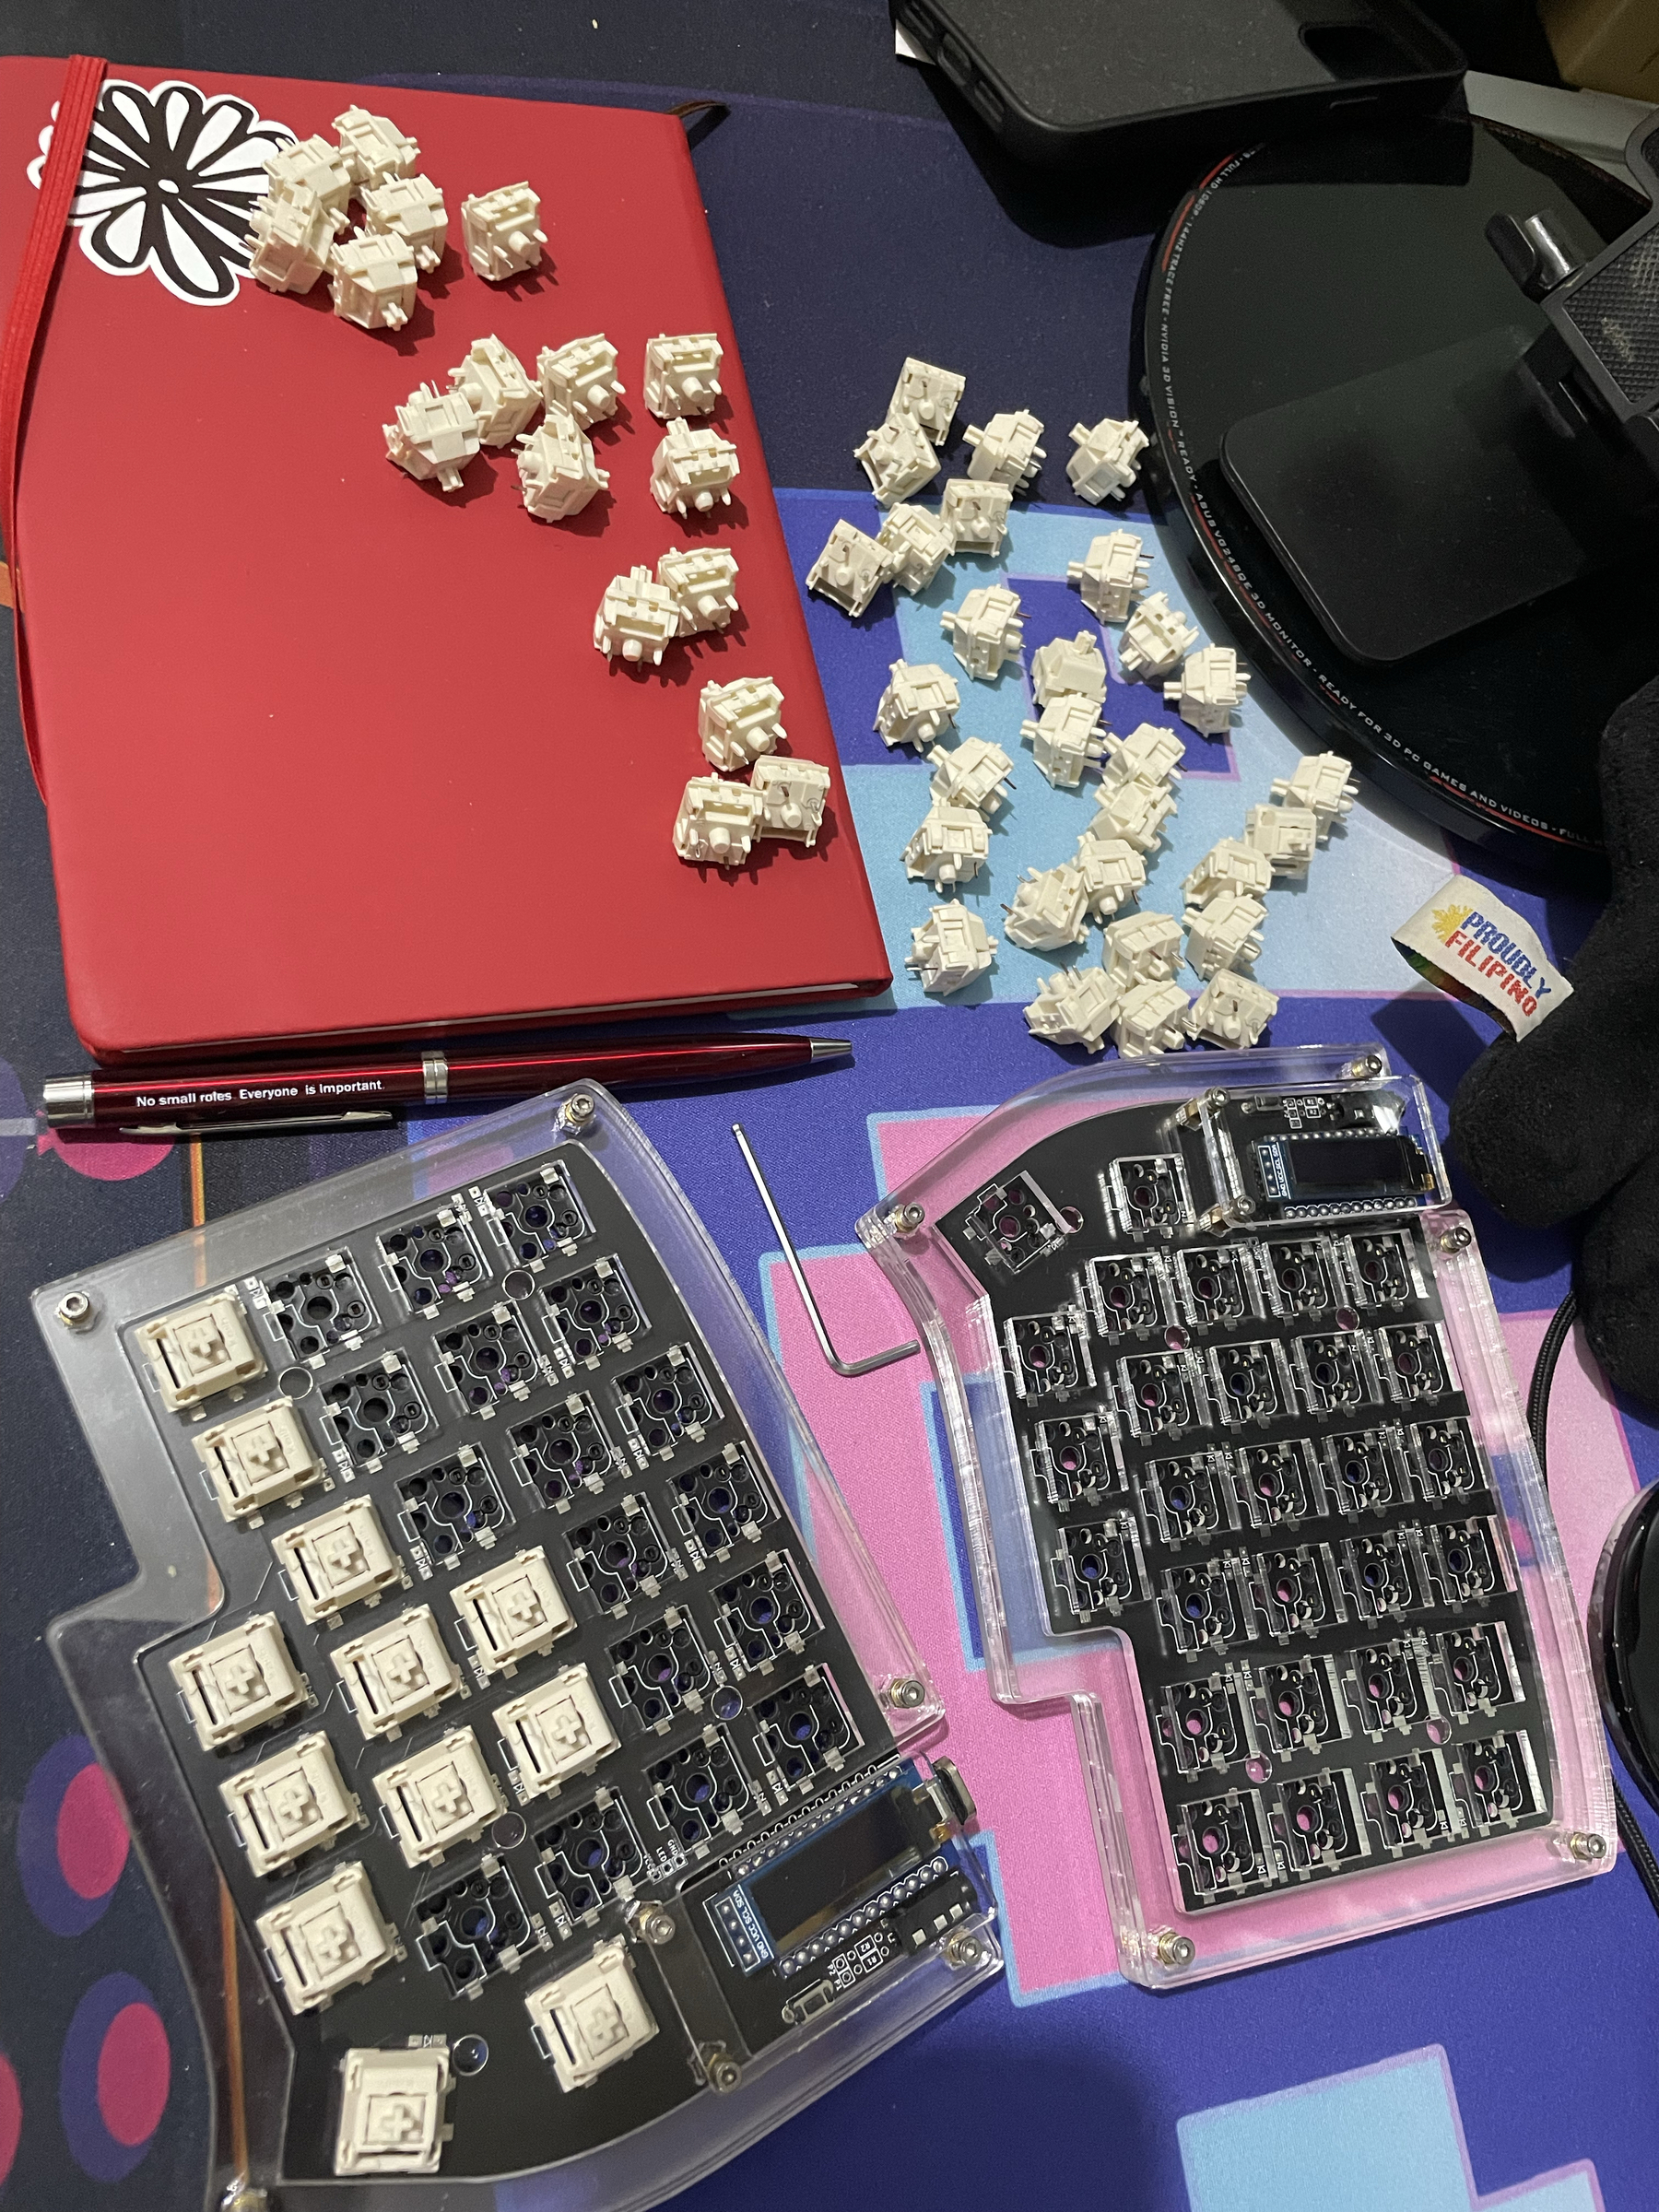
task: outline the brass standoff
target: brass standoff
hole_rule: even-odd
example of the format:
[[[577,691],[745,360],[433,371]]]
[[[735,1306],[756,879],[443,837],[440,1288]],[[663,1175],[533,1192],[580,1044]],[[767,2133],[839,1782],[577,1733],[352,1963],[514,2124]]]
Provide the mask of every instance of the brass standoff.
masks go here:
[[[221,2212],[267,2212],[269,2201],[265,2191],[238,2177],[230,2185],[221,2202]]]
[[[1246,1196],[1238,1197],[1211,1206],[1199,1218],[1199,1226],[1208,1233],[1219,1236],[1253,1217],[1256,1209],[1253,1202]]]
[[[941,1947],[946,1961],[953,1970],[966,1971],[979,1965],[986,1956],[986,1947],[981,1936],[973,1929],[958,1929],[947,1937]]]
[[[597,1112],[597,1103],[593,1095],[584,1091],[580,1091],[571,1095],[565,1102],[561,1110],[561,1118],[571,1134],[581,1134],[591,1124]]]
[[[1181,1971],[1192,1965],[1196,1956],[1195,1946],[1192,1938],[1171,1928],[1166,1927],[1158,1931],[1154,1938],[1154,1951],[1159,1963],[1171,1970]]]
[[[885,1686],[883,1693],[885,1702],[891,1708],[900,1711],[914,1711],[925,1702],[925,1686],[920,1678],[912,1676],[901,1676],[890,1678]]]
[[[95,1308],[91,1297],[78,1289],[65,1293],[55,1308],[55,1315],[62,1325],[70,1330],[80,1331],[89,1326],[95,1315]]]
[[[654,1947],[663,1947],[673,1940],[677,1931],[674,1917],[666,1908],[659,1904],[646,1907],[640,1914],[636,1924],[639,1934],[647,1944]]]
[[[1608,1848],[1606,1841],[1601,1834],[1592,1831],[1574,1831],[1567,1839],[1568,1851],[1575,1860],[1587,1865],[1600,1864],[1606,1856]]]
[[[1384,1063],[1382,1056],[1375,1053],[1369,1053],[1345,1064],[1342,1072],[1345,1077],[1355,1080],[1379,1077],[1383,1073]]]
[[[1455,1253],[1468,1249],[1473,1241],[1472,1232],[1466,1225],[1453,1224],[1442,1230],[1436,1240],[1438,1249],[1444,1253]]]
[[[700,2047],[699,2053],[709,2088],[715,2094],[726,2094],[736,2088],[741,2078],[741,2067],[723,2044],[708,2044]]]
[[[1183,1128],[1194,1126],[1202,1122],[1206,1112],[1218,1112],[1227,1104],[1228,1093],[1219,1088],[1213,1087],[1183,1101],[1173,1117],[1177,1126]]]

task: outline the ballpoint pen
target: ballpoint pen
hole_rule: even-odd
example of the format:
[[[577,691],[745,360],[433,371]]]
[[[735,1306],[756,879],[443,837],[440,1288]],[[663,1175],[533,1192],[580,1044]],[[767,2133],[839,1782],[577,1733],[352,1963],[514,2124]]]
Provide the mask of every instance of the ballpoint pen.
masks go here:
[[[280,1129],[371,1126],[388,1123],[398,1107],[430,1107],[464,1100],[529,1096],[586,1076],[613,1087],[719,1080],[779,1072],[851,1053],[845,1041],[765,1032],[574,1041],[534,1054],[452,1053],[435,1050],[372,1062],[228,1071],[198,1076],[177,1070],[88,1074],[51,1078],[42,1087],[42,1110],[52,1128],[84,1127],[146,1136],[255,1133]]]

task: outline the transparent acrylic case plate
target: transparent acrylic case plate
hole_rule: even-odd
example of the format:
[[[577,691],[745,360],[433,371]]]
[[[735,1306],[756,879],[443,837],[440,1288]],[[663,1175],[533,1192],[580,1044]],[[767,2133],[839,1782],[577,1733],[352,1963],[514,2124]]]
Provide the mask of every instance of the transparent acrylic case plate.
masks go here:
[[[1385,1055],[1367,1046],[1217,1053],[1078,1070],[1035,1088],[989,1114],[858,1223],[860,1236],[892,1282],[923,1335],[938,1381],[969,1545],[994,1695],[1010,1706],[1070,1702],[1123,1972],[1148,1988],[1168,1988],[1583,1877],[1614,1864],[1612,1781],[1576,1605],[1471,1224],[1453,1205],[1420,1085],[1391,1075]],[[1432,1166],[1433,1188],[1420,1198],[1422,1223],[1453,1363],[1507,1529],[1549,1738],[1548,1818],[1542,1824],[1263,1895],[1187,1910],[1135,1657],[1128,1636],[1110,1630],[1058,1636],[1051,1620],[992,1300],[938,1225],[1014,1170],[1045,1139],[1124,1108],[1182,1105],[1208,1092],[1294,1093],[1381,1077],[1406,1101],[1406,1124]],[[1236,1160],[1206,1131],[1218,1188],[1239,1188]]]
[[[866,1778],[904,1768],[943,1718],[938,1700],[789,1387],[725,1265],[663,1162],[613,1098],[591,1083],[553,1093],[38,1290],[32,1304],[138,1561],[130,1583],[53,1624],[49,1641],[100,1759],[122,1793],[136,1847],[185,1963],[213,2070],[213,2136],[206,2202],[218,2205],[243,2184],[277,2190],[284,2208],[431,2203],[482,2211],[497,2203],[496,2177],[441,2173],[333,2180],[283,2172],[297,2028],[276,1998],[141,1669],[146,1653],[188,1629],[209,1630],[227,1592],[185,1489],[176,1444],[134,1340],[137,1324],[226,1286],[249,1292],[304,1253],[326,1254],[391,1215],[486,1187],[522,1163],[557,1161],[579,1147],[630,1213],[701,1337],[715,1381],[771,1473],[789,1517],[783,1535],[802,1544],[866,1683],[858,1691],[894,1739],[859,1770]],[[725,2094],[703,2084],[667,2112],[573,2157],[516,2172],[515,2212],[554,2206],[615,2212],[650,2206],[708,2173],[1002,1968],[992,1907],[965,1851],[962,1872],[977,1895],[951,1946],[932,1939],[753,2053]],[[337,1484],[328,1499],[311,1489],[293,1520],[353,1495]],[[276,1322],[255,1311],[266,1351],[278,1344]],[[731,1864],[759,1839],[753,1834],[709,1864]],[[362,1610],[347,1618],[360,1630],[387,1618]],[[209,1423],[233,1404],[208,1399]],[[466,2034],[465,2006],[449,2034]]]

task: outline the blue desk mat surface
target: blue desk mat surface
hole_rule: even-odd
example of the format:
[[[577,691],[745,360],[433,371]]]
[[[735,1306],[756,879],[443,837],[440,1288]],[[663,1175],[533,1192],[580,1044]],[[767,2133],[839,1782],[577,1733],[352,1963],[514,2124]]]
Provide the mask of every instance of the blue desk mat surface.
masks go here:
[[[681,2200],[698,2212],[822,2212],[940,2195],[968,2212],[1038,2204],[1073,2212],[1453,2212],[1501,2201],[1536,2212],[1650,2212],[1659,2197],[1659,1929],[1630,1872],[1161,1998],[1135,1990],[1053,1912],[1099,1877],[1059,1812],[1053,1899],[1041,1879],[1045,1812],[1038,1786],[980,1845],[1007,1906],[1010,1977],[898,2049]],[[853,1267],[852,1226],[930,1118],[949,1125],[1075,1060],[1030,1038],[1019,1010],[1053,960],[1008,947],[963,1005],[927,1003],[901,963],[929,896],[905,880],[897,853],[926,806],[925,770],[874,738],[873,705],[893,658],[948,659],[936,617],[970,585],[1005,575],[1024,603],[1027,650],[1093,625],[1063,577],[1106,519],[1072,499],[1062,467],[1071,422],[1130,410],[1131,318],[1150,220],[1129,179],[1038,212],[979,167],[938,115],[731,93],[725,117],[698,130],[696,160],[798,573],[841,514],[872,527],[875,512],[851,448],[881,413],[904,353],[947,362],[969,377],[963,421],[1028,406],[1046,422],[1049,462],[999,563],[957,562],[921,600],[880,598],[858,624],[814,599],[807,611],[897,982],[888,1000],[817,1022],[853,1037],[853,1061],[807,1078],[646,1097],[636,1107],[806,1387],[769,1229],[728,1135],[742,1117],[828,1296]],[[65,1008],[43,817],[26,771],[9,670],[0,672],[0,923],[7,950],[0,1068],[0,1265],[6,1418],[0,1873],[7,1964],[0,2030],[0,2205],[39,2212],[186,2212],[200,2201],[207,2106],[196,2023],[163,1926],[41,1636],[51,1618],[124,1579],[130,1557],[23,1302],[32,1285],[174,1231],[192,1218],[194,1171],[214,1217],[405,1142],[406,1134],[230,1141],[203,1148],[60,1144],[31,1111],[42,1077],[83,1064]],[[1369,794],[1300,887],[1275,888],[1260,978],[1282,995],[1275,1041],[1380,1039],[1444,1106],[1490,1025],[1414,984],[1386,934],[1455,867],[1495,882],[1477,858]],[[1224,742],[1184,736],[1181,809],[1141,903],[1177,912],[1180,876],[1309,745],[1258,697]],[[971,897],[994,932],[1021,870],[1064,858],[1090,811],[1088,795],[1049,791],[1017,738],[1030,699],[1025,668],[965,690],[961,727],[1014,753],[1018,788]],[[1581,1553],[1618,1493],[1659,1472],[1653,1423],[1580,1381],[1556,1480],[1564,1531]],[[948,1490],[924,1451],[893,1474],[919,1521],[935,1518],[955,1625],[930,1653],[967,1735],[985,1697]],[[1567,1286],[1567,1238],[1509,1230],[1465,1191],[1517,1358]],[[665,107],[722,88],[717,41],[693,74],[681,41],[677,84],[405,77],[477,90]],[[774,27],[808,92],[814,37],[877,37],[876,9],[781,7]],[[1568,959],[1594,916],[1583,901],[1515,881],[1497,886]],[[1155,691],[1123,683],[1112,661],[1111,724],[1171,721]],[[1159,582],[1206,620],[1177,559],[1142,518]],[[557,2190],[502,2188],[502,2212],[555,2204]]]

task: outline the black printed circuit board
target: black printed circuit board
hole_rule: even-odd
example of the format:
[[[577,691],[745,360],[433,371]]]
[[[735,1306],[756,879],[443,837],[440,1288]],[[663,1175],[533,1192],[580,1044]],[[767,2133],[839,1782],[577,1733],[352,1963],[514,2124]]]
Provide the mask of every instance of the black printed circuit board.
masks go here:
[[[1434,1179],[1386,1084],[1305,1095],[1216,1093],[1205,1101],[1108,1112],[1039,1143],[941,1221],[942,1233],[989,1295],[1050,1634],[1060,1640],[1115,1631],[1132,1644],[1184,1902],[1196,1911],[1445,1850],[1548,1820],[1550,1748],[1507,1524],[1455,1371],[1419,1208]]]
[[[283,2009],[296,2053],[282,2164],[292,2178],[419,2171],[459,2176],[528,2170],[623,2136],[706,2087],[729,2088],[742,2062],[981,1909],[946,1797],[901,1758],[751,1430],[645,1231],[594,1159],[571,1146],[173,1304],[125,1331],[124,1345],[225,1588],[221,1611],[147,1652],[142,1670],[236,1906]],[[672,1919],[641,1918],[653,1898],[682,1907]]]

